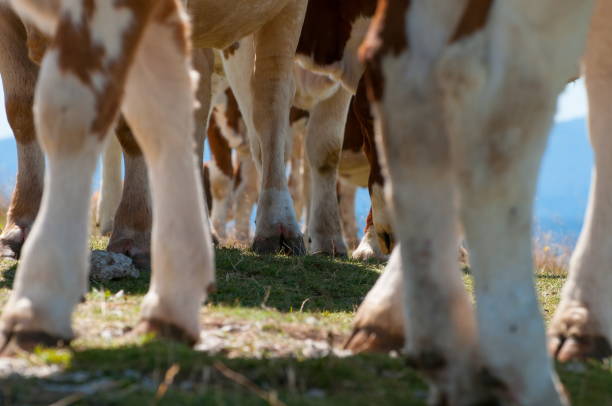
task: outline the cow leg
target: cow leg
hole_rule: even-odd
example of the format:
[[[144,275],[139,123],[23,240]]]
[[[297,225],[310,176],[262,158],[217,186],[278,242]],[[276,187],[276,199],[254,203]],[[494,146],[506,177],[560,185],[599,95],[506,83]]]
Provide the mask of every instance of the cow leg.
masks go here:
[[[125,170],[125,176],[120,204],[116,212],[112,232],[107,249],[109,251],[123,254],[130,257],[139,269],[150,269],[151,212],[150,191],[146,164],[140,147],[136,141],[130,128],[122,117],[117,125],[116,134],[124,152]]]
[[[55,45],[46,52],[41,68],[34,109],[39,139],[47,157],[46,182],[40,213],[25,244],[12,292],[1,317],[0,338],[2,352],[11,352],[14,345],[31,350],[37,343],[56,344],[72,339],[71,312],[87,290],[90,191],[93,174],[105,135],[111,130],[120,102],[120,97],[130,58],[137,44],[150,8],[145,3],[138,9],[115,8],[107,1],[97,1],[89,11],[81,8],[63,10],[56,32]],[[113,21],[127,21],[122,28],[112,32],[107,31],[108,17]],[[91,44],[78,42],[95,35],[97,39],[95,51],[90,48]],[[93,70],[84,69],[82,61],[88,61]],[[105,35],[97,35],[101,29]]]
[[[288,187],[285,171],[285,145],[289,132],[289,114],[294,92],[293,79],[293,60],[306,8],[306,0],[291,0],[285,8],[273,19],[262,27],[255,35],[256,66],[251,81],[253,92],[253,119],[261,155],[261,184],[256,221],[256,230],[253,245],[254,252],[263,253],[274,253],[280,250],[290,254],[299,255],[305,254],[304,240],[299,228]]]
[[[116,137],[110,136],[107,141],[103,152],[102,169],[102,178],[96,210],[96,223],[102,236],[112,233],[114,217],[120,202],[122,186],[122,173],[121,168],[122,160],[121,158],[122,154],[121,145]]]
[[[17,143],[18,165],[17,180],[8,211],[5,226],[0,237],[0,255],[4,257],[18,258],[23,244],[37,215],[43,191],[44,157],[36,138],[32,110],[33,98],[38,68],[29,58],[26,43],[27,39],[25,30],[19,19],[8,6],[0,5],[0,73],[2,77],[7,117]]]
[[[232,198],[235,227],[234,237],[239,243],[250,244],[251,224],[251,214],[258,197],[258,181],[257,172],[249,148],[241,146],[238,150],[238,154],[239,164],[234,177],[234,181]]]
[[[306,128],[306,118],[302,118],[291,123],[291,143],[292,147],[290,157],[290,165],[291,169],[288,182],[290,193],[293,201],[297,219],[301,220],[304,209],[304,203],[302,193],[303,189],[302,182],[303,184],[302,162],[305,158],[304,153],[304,140]]]
[[[379,240],[374,228],[372,217],[372,209],[371,207],[366,220],[366,225],[364,230],[364,234],[357,248],[352,253],[351,258],[364,261],[374,259],[383,261],[389,258],[381,252]]]
[[[596,358],[610,357],[612,351],[612,271],[609,264],[612,263],[612,242],[608,236],[612,227],[612,186],[609,181],[612,174],[612,120],[610,116],[610,96],[612,92],[612,58],[609,41],[612,36],[612,28],[609,23],[609,19],[612,14],[612,3],[599,1],[592,23],[584,63],[584,70],[589,101],[589,126],[591,142],[595,153],[595,167],[592,180],[591,192],[584,226],[571,260],[568,280],[563,288],[562,299],[549,328],[549,347],[553,356],[562,361],[591,357]]]
[[[357,229],[355,210],[355,203],[357,188],[356,186],[344,180],[340,179],[338,183],[338,195],[340,215],[342,224],[343,237],[350,249],[354,250],[358,246]]]
[[[337,192],[338,169],[348,109],[352,95],[342,87],[338,87],[336,93],[329,98],[318,103],[310,112],[306,135],[306,154],[309,162],[311,179],[310,208],[308,229],[309,250],[313,253],[321,253],[331,255],[346,255],[347,251],[342,234],[342,230],[338,205]]]
[[[121,200],[115,214],[114,223],[107,250],[111,252],[121,253],[131,258],[136,266],[141,269],[150,269],[151,265],[151,201],[146,163],[140,147],[126,122],[120,118],[116,131],[117,137],[124,152],[125,168],[125,176]],[[203,157],[203,145],[206,131],[210,105],[210,85],[205,85],[210,81],[202,81],[204,85],[197,93],[200,107],[195,113],[195,118],[198,124],[195,134],[197,152],[198,156]],[[210,76],[211,69],[207,60],[213,55],[209,50],[195,50],[194,54],[198,63],[194,64],[203,79]]]
[[[227,236],[226,230],[228,218],[228,210],[232,188],[233,169],[232,165],[231,150],[227,141],[223,136],[219,127],[213,115],[208,128],[208,140],[213,160],[209,163],[211,191],[212,197],[211,221],[213,229],[213,233],[222,241],[226,240]]]
[[[537,176],[558,94],[575,71],[582,48],[590,10],[588,2],[550,2],[523,5],[495,2],[488,17],[487,27],[448,50],[437,72],[438,84],[444,104],[446,124],[453,137],[453,157],[461,200],[461,215],[468,243],[477,305],[477,318],[482,361],[487,374],[497,380],[498,391],[505,398],[522,405],[559,405],[566,401],[557,392],[558,381],[546,349],[545,330],[534,285],[531,237],[533,205]],[[563,17],[551,19],[549,13],[563,6]]]
[[[199,339],[199,312],[207,290],[214,281],[214,254],[200,175],[199,162],[194,141],[195,76],[190,67],[190,53],[185,23],[187,16],[175,8],[180,2],[163,2],[163,12],[155,16],[144,35],[127,83],[123,111],[143,151],[146,160],[151,187],[153,215],[152,236],[152,274],[150,288],[143,301],[141,320],[135,332],[152,332],[193,343]]]

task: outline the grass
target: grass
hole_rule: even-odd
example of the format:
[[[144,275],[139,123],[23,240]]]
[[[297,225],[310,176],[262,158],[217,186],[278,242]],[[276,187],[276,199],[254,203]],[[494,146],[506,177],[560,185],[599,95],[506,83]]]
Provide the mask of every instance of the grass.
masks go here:
[[[281,256],[260,257],[237,249],[219,249],[217,253],[217,291],[203,308],[201,316],[205,341],[195,350],[181,345],[145,337],[125,337],[124,332],[138,319],[138,304],[148,285],[148,274],[143,274],[137,279],[92,284],[85,303],[79,305],[75,313],[74,324],[79,336],[70,349],[41,349],[13,360],[0,362],[0,405],[150,405],[185,405],[196,404],[219,405],[373,405],[424,405],[426,396],[426,387],[415,372],[407,368],[402,358],[396,355],[350,355],[342,350],[342,344],[349,333],[355,310],[382,270],[380,265],[319,257],[292,258]],[[558,369],[575,405],[612,405],[612,367],[609,361],[603,364],[587,363],[559,365]],[[565,274],[561,267],[543,266],[535,275],[546,319],[550,317],[558,301]],[[1,261],[0,266],[0,303],[5,304],[17,266],[15,261]],[[91,247],[102,248],[106,241],[96,238]],[[470,275],[464,274],[466,285],[471,289]]]

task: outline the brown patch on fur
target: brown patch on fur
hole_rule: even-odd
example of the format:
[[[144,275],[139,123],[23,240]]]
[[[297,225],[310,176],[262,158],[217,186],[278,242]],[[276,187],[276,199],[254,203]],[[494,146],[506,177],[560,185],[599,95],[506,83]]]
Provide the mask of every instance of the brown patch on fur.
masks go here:
[[[291,107],[289,119],[290,124],[292,124],[304,118],[308,118],[309,116],[309,112],[296,107]]]
[[[406,25],[406,16],[411,0],[379,0],[373,20],[367,35],[359,51],[360,58],[369,68],[365,75],[367,82],[370,100],[376,101],[382,99],[384,84],[384,79],[381,68],[381,59],[386,55],[392,55],[396,56],[408,49],[408,43]],[[467,6],[454,34],[451,38],[450,42],[458,41],[482,29],[486,24],[493,0],[470,0]]]
[[[131,156],[139,156],[143,154],[131,130],[128,125],[123,116],[120,116],[116,126],[116,135],[122,147],[124,153]]]
[[[354,111],[355,98],[353,97],[351,100],[346,123],[343,142],[342,151],[360,152],[364,145],[364,136],[362,130],[361,122]]]
[[[239,41],[235,42],[231,45],[227,47],[223,50],[223,54],[226,59],[228,59],[239,49],[240,45]]]
[[[366,234],[373,226],[373,220],[372,207],[370,207],[366,220],[364,230],[364,234]]]
[[[25,23],[25,26],[27,34],[27,45],[30,59],[34,62],[39,65],[42,61],[45,52],[50,42],[50,39],[35,27],[33,25]]]
[[[242,116],[236,99],[230,87],[225,91],[227,100],[226,111],[226,119],[229,127],[235,131],[236,133],[240,133],[240,128],[239,124]]]
[[[232,178],[233,174],[233,169],[231,155],[231,149],[228,142],[221,133],[220,129],[215,119],[213,114],[210,118],[208,133],[208,140],[212,156],[216,165],[226,177]]]
[[[237,167],[235,168],[233,176],[234,181],[233,184],[233,190],[237,190],[240,187],[243,180],[242,177],[242,163],[239,162]]]
[[[58,50],[58,62],[60,70],[74,75],[96,95],[98,114],[92,123],[90,131],[102,138],[106,135],[118,112],[128,69],[135,56],[137,46],[143,34],[146,25],[157,5],[157,10],[167,10],[171,7],[176,11],[176,4],[171,0],[167,0],[153,3],[146,0],[120,0],[115,2],[115,7],[129,9],[132,14],[132,23],[128,29],[122,33],[122,47],[121,54],[114,60],[109,60],[104,46],[94,41],[91,30],[91,22],[95,14],[95,5],[91,0],[83,1],[82,13],[75,22],[70,15],[64,15],[58,26],[55,39],[50,48]],[[93,78],[96,74],[101,75],[107,79],[102,90],[97,90],[93,83]]]
[[[491,7],[493,3],[493,0],[470,0],[455,32],[451,39],[451,42],[455,42],[467,37],[484,28],[487,22]]]
[[[373,184],[384,185],[384,180],[378,156],[376,143],[375,142],[374,119],[371,113],[371,108],[367,94],[366,79],[362,78],[359,83],[357,92],[351,103],[349,114],[349,118],[358,122],[360,130],[362,134],[364,151],[370,165],[370,173],[368,181],[368,187],[371,195]]]
[[[178,49],[185,55],[191,54],[191,43],[190,39],[191,35],[191,31],[190,26],[183,21],[177,12],[180,6],[177,0],[167,0],[162,2],[154,17],[154,21],[167,28],[170,28],[173,32],[173,36]]]
[[[376,0],[309,0],[303,27],[297,49],[297,53],[311,57],[317,65],[329,65],[342,60],[346,44],[350,38],[353,24],[359,17],[368,17],[373,15],[376,5]]]
[[[388,54],[398,55],[405,51],[408,47],[406,24],[406,13],[411,4],[410,0],[379,0],[374,17],[364,41],[359,51],[360,60],[365,63],[368,68],[365,73],[367,87],[369,100],[376,101],[382,99],[384,84],[384,79],[381,64],[382,57]]]

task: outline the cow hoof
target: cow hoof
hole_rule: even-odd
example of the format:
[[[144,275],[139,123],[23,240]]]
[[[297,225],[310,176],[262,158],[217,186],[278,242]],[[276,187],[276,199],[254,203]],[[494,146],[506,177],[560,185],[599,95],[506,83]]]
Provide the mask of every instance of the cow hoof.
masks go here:
[[[135,239],[127,238],[119,238],[121,239],[111,240],[107,248],[107,251],[123,254],[131,258],[136,267],[141,270],[151,270],[151,257],[149,249],[149,246],[143,247],[144,244],[138,244]]]
[[[303,238],[300,234],[294,237],[287,237],[281,234],[281,235],[269,237],[256,237],[253,242],[252,246],[252,250],[256,253],[261,255],[282,253],[287,255],[302,256],[306,254],[306,250]]]
[[[69,346],[71,340],[67,338],[58,337],[42,331],[4,331],[0,333],[0,356],[5,357],[9,357],[14,356],[22,352],[33,352],[38,346],[60,348]]]
[[[168,322],[155,318],[150,319],[143,319],[130,331],[129,335],[146,335],[151,334],[156,337],[184,343],[190,346],[194,346],[198,341],[199,337],[191,335],[184,329],[173,323]]]
[[[367,261],[376,261],[383,262],[388,260],[388,256],[387,256],[376,250],[371,246],[363,242],[352,252],[351,257],[352,259],[366,262]]]
[[[28,227],[21,227],[14,224],[6,227],[0,238],[0,256],[6,258],[19,259],[21,250],[28,232]]]
[[[599,333],[595,322],[589,316],[589,311],[583,307],[570,307],[554,319],[549,330],[549,351],[554,358],[561,362],[566,362],[572,360],[597,359],[601,360],[612,356],[612,349],[610,343],[603,335]]]
[[[394,350],[400,350],[404,344],[404,338],[403,334],[397,334],[375,327],[369,327],[355,327],[351,335],[345,343],[344,348],[355,353],[370,352],[376,352],[387,353]]]

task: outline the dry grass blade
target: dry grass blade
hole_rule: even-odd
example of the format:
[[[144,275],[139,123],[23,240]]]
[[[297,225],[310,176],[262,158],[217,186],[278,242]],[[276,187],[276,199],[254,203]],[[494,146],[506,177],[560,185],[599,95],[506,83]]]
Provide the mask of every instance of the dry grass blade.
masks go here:
[[[156,400],[160,400],[164,396],[180,370],[179,364],[173,364],[166,372],[163,380],[160,384],[157,390],[156,395]]]
[[[76,393],[70,395],[51,404],[50,406],[68,406],[73,404],[81,400],[85,397],[85,395],[81,393]]]
[[[229,368],[217,360],[213,365],[217,370],[227,378],[244,387],[252,392],[262,399],[266,401],[273,406],[287,406],[283,402],[278,399],[275,392],[268,392],[260,388],[245,376]]]

